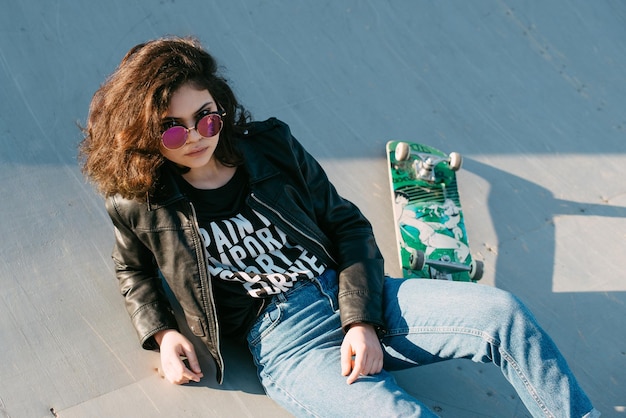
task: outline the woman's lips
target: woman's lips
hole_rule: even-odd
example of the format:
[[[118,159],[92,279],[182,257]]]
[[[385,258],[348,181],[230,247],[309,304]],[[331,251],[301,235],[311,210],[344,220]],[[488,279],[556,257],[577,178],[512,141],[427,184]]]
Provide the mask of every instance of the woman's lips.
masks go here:
[[[209,148],[207,147],[203,147],[199,148],[196,148],[185,154],[185,156],[192,156],[190,157],[196,156],[201,154]]]

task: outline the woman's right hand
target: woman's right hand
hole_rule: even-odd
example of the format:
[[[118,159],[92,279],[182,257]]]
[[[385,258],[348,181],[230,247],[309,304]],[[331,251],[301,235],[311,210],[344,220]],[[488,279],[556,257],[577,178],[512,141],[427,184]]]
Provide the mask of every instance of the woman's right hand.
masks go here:
[[[193,345],[188,339],[176,330],[169,329],[160,331],[153,336],[160,347],[160,354],[162,374],[170,383],[177,384],[183,384],[191,382],[189,381],[199,382],[203,376]],[[189,368],[186,367],[182,357],[186,357],[189,364]]]

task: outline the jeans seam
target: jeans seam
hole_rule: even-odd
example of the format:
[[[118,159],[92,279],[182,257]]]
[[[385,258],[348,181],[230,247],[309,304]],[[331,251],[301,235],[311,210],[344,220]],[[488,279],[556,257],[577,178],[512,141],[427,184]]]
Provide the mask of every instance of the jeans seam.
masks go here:
[[[548,409],[544,402],[539,396],[534,387],[530,382],[510,353],[502,348],[499,344],[498,349],[503,357],[513,368],[517,374],[520,378],[526,389],[530,394],[537,404],[546,415],[547,417],[551,418],[555,417]]]
[[[444,327],[418,327],[397,329],[389,328],[385,334],[385,338],[397,336],[405,336],[409,334],[429,334],[450,333],[470,335],[476,336],[488,341],[493,341],[499,346],[500,342],[496,339],[483,331],[471,328],[446,326]],[[482,338],[486,336],[489,338]]]

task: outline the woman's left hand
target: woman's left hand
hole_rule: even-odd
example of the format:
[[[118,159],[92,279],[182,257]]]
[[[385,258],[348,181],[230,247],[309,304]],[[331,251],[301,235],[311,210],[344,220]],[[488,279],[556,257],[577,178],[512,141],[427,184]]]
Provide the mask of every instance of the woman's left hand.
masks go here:
[[[347,383],[350,384],[357,380],[360,375],[370,375],[379,373],[383,367],[383,353],[381,345],[375,330],[372,325],[361,323],[356,323],[351,326],[345,336],[341,348],[341,364],[343,376],[348,376]]]

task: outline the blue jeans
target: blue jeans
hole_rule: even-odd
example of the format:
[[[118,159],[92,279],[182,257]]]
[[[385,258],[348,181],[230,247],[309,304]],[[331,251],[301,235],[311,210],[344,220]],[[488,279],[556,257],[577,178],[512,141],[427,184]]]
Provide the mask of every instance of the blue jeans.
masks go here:
[[[338,285],[336,272],[328,271],[315,280],[298,282],[287,293],[276,295],[248,333],[248,343],[257,367],[261,382],[269,396],[296,416],[338,417],[370,416],[374,410],[376,416],[429,417],[436,415],[398,385],[389,372],[455,358],[466,358],[478,362],[492,362],[499,366],[533,416],[562,417],[600,416],[579,386],[561,354],[550,338],[537,324],[530,312],[511,294],[492,287],[469,283],[416,279],[408,280],[385,278],[384,303],[387,332],[381,341],[384,352],[384,370],[377,375],[360,377],[353,385],[347,385],[340,366],[340,348],[344,335],[340,322],[337,298]]]

